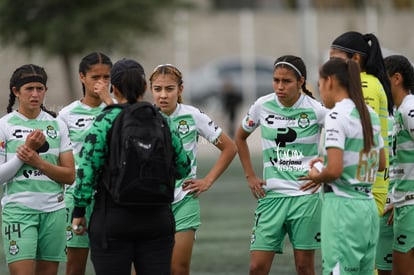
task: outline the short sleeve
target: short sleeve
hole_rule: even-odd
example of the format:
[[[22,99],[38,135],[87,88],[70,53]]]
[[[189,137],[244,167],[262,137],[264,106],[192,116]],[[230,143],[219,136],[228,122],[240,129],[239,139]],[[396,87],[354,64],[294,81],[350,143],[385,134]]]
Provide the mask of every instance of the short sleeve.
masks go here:
[[[222,129],[206,114],[200,111],[195,113],[194,112],[193,117],[195,120],[195,125],[198,133],[203,137],[210,142],[214,142],[219,137],[222,132]]]
[[[243,119],[241,125],[242,127],[245,131],[250,133],[254,131],[260,124],[260,115],[261,105],[260,105],[257,100],[249,109],[247,113]]]
[[[343,120],[340,119],[340,115],[335,111],[332,111],[326,115],[325,120],[325,148],[333,147],[342,149],[343,151],[345,144],[345,128],[343,124]]]
[[[414,106],[410,106],[409,108],[405,108],[402,114],[403,116],[404,127],[408,132],[413,140],[414,140]]]
[[[71,141],[69,135],[69,131],[67,126],[61,119],[57,119],[59,125],[61,142],[60,143],[60,153],[70,151],[72,150]]]

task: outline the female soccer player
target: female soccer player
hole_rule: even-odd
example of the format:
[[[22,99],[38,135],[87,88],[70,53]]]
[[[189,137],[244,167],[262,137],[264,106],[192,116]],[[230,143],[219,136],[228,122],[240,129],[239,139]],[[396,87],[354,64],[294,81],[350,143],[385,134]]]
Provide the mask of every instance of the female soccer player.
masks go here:
[[[269,274],[275,253],[282,253],[286,234],[288,235],[294,249],[295,265],[298,274],[315,274],[314,259],[315,250],[320,248],[320,205],[319,194],[314,194],[310,191],[304,191],[300,189],[303,183],[297,178],[307,174],[310,159],[317,157],[321,131],[326,110],[321,104],[312,98],[312,94],[306,87],[306,68],[302,58],[290,55],[278,57],[274,63],[273,84],[274,93],[261,97],[251,106],[236,134],[236,142],[240,158],[248,184],[254,197],[259,200],[255,213],[255,221],[251,237],[250,254],[250,274]],[[247,139],[260,125],[261,129],[263,164],[263,179],[259,178],[253,168],[250,155]]]
[[[184,146],[186,152],[191,160],[191,172],[182,180],[176,181],[175,196],[172,207],[176,223],[176,228],[175,241],[172,260],[172,275],[183,275],[190,274],[190,265],[195,234],[201,222],[200,217],[200,208],[198,196],[209,189],[217,179],[225,170],[231,162],[235,156],[237,149],[234,143],[227,134],[204,113],[197,108],[182,103],[182,95],[184,88],[182,74],[178,68],[170,64],[164,64],[156,67],[150,77],[150,86],[155,104],[160,108],[162,113],[168,117],[173,128],[177,129]],[[208,173],[202,178],[197,177],[197,151],[200,136],[204,138],[209,142],[215,145],[220,152],[218,159]]]
[[[76,234],[82,235],[87,229],[90,241],[91,258],[97,275],[120,275],[131,274],[131,263],[139,275],[166,274],[170,273],[171,258],[174,241],[174,220],[170,205],[166,203],[158,205],[126,205],[117,203],[106,187],[104,181],[113,176],[112,171],[108,171],[108,165],[112,152],[108,145],[108,137],[114,137],[107,134],[111,130],[115,120],[121,112],[121,108],[114,107],[105,110],[94,121],[85,139],[79,156],[75,190],[73,191],[74,205],[72,227]],[[113,65],[111,72],[111,86],[114,96],[118,103],[126,105],[133,105],[142,100],[147,87],[144,70],[140,63],[130,59],[121,59]],[[185,177],[189,172],[189,160],[183,149],[181,141],[174,129],[170,127],[173,149],[177,177]],[[91,202],[93,196],[96,198],[90,221],[85,220],[85,209]],[[100,80],[94,85],[96,90],[107,90],[109,85],[107,81]],[[139,140],[133,143],[136,147],[151,148],[148,144],[142,144]]]
[[[354,31],[346,32],[335,38],[331,45],[330,53],[330,57],[337,57],[347,59],[351,59],[357,62],[360,68],[361,73],[360,75],[363,94],[366,103],[378,114],[381,124],[381,132],[385,146],[384,148],[386,156],[386,170],[378,172],[372,191],[376,202],[379,215],[382,216],[384,211],[388,189],[389,181],[388,168],[389,164],[388,145],[388,117],[393,114],[393,105],[389,82],[386,73],[381,48],[377,37],[373,34],[364,34]]]
[[[28,63],[15,70],[10,80],[10,93],[7,114],[0,119],[0,181],[4,186],[4,195],[2,199],[2,223],[3,243],[10,274],[57,274],[59,262],[66,261],[65,249],[66,245],[65,229],[66,225],[66,215],[64,197],[64,184],[73,184],[75,172],[72,150],[66,125],[43,107],[43,103],[47,89],[47,74],[42,67]],[[13,112],[12,108],[17,98],[19,108]]]
[[[71,103],[63,108],[59,113],[58,118],[65,122],[69,130],[69,135],[74,149],[73,152],[76,163],[83,144],[84,139],[88,132],[94,120],[101,112],[105,106],[114,103],[108,89],[104,90],[94,90],[95,85],[99,80],[109,84],[110,80],[110,73],[112,66],[112,62],[109,57],[102,53],[94,52],[83,57],[79,65],[79,76],[82,86],[83,94],[82,98]],[[66,275],[83,275],[85,272],[89,250],[89,239],[87,234],[81,235],[75,234],[72,230],[73,194],[74,185],[71,185],[66,188],[65,195],[65,200],[67,212],[67,226],[66,230],[67,242],[67,252]],[[87,208],[87,217],[88,221],[93,208],[93,202]]]
[[[385,66],[390,80],[393,99],[397,109],[395,114],[396,156],[395,172],[396,180],[392,196],[392,201],[394,205],[394,230],[392,274],[411,274],[414,269],[414,163],[413,157],[414,147],[414,70],[408,59],[400,55],[395,55],[385,58]]]
[[[372,187],[378,170],[385,170],[385,157],[379,119],[375,112],[365,104],[360,83],[360,70],[356,62],[339,58],[332,58],[320,68],[319,86],[321,98],[325,106],[332,110],[326,115],[324,144],[325,152],[325,167],[315,168],[314,163],[320,159],[313,160],[311,169],[308,176],[300,179],[310,179],[311,181],[305,184],[305,189],[323,184],[324,195],[322,206],[321,240],[322,244],[323,274],[372,274],[375,260],[375,254],[379,228],[378,221],[378,215],[372,193]]]

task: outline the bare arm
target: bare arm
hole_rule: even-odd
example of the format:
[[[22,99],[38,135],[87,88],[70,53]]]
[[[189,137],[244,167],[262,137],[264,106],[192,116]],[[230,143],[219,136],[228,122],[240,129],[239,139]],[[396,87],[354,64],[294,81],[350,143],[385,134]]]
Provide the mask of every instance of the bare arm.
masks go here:
[[[82,235],[86,232],[88,228],[87,227],[87,221],[85,217],[81,217],[79,218],[73,218],[72,223],[72,227],[74,231],[74,233],[78,235]]]
[[[384,171],[386,167],[386,158],[385,151],[386,150],[382,149],[380,151],[380,157],[378,171]]]
[[[233,160],[237,152],[237,148],[235,144],[228,135],[223,132],[216,141],[215,145],[221,152],[218,159],[215,164],[209,172],[205,177],[205,181],[206,180],[212,183],[221,175]]]
[[[203,179],[190,179],[185,181],[183,190],[190,190],[197,196],[203,192],[208,190],[216,180],[225,170],[233,160],[237,152],[237,147],[227,134],[226,135],[223,131],[217,139],[216,143],[214,144],[221,152],[218,159],[208,173]]]
[[[74,161],[72,151],[63,152],[59,156],[59,164],[55,165],[41,158],[37,152],[30,148],[26,145],[21,145],[17,150],[17,155],[21,160],[29,165],[34,167],[38,169],[43,173],[50,178],[55,181],[63,184],[67,184],[71,185],[74,181],[75,175]]]
[[[327,165],[319,172],[317,169],[313,168],[310,170],[308,175],[299,179],[304,180],[310,180],[311,182],[306,183],[307,188],[300,188],[304,190],[311,188],[317,188],[323,183],[331,182],[339,178],[342,173],[343,169],[343,150],[338,148],[331,147],[327,149]]]
[[[251,134],[245,131],[244,131],[242,127],[240,126],[236,134],[236,143],[238,150],[239,154],[239,158],[241,162],[249,187],[254,197],[257,199],[265,196],[265,192],[262,187],[267,183],[262,179],[257,177],[252,164],[251,159],[249,148],[247,143],[247,139]]]

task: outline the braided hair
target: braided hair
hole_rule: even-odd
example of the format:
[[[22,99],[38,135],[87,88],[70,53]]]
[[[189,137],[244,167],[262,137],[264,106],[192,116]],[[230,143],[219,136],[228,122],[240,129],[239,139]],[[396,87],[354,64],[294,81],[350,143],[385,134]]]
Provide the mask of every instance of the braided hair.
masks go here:
[[[13,88],[17,88],[15,89],[18,90],[25,84],[32,82],[40,82],[46,86],[47,80],[48,77],[44,68],[37,65],[31,64],[26,64],[16,69],[13,73],[10,80],[9,87],[10,91],[9,98],[9,102],[7,108],[7,114],[13,111],[13,107],[17,98],[13,92]],[[42,103],[40,106],[41,110],[45,111],[54,117],[58,115],[52,111],[47,109]]]
[[[112,69],[112,62],[110,58],[104,54],[100,52],[93,52],[82,58],[82,59],[79,65],[79,73],[85,75],[86,75],[93,65],[100,64],[110,65],[108,66]],[[82,83],[82,90],[84,96],[86,92],[84,83]]]

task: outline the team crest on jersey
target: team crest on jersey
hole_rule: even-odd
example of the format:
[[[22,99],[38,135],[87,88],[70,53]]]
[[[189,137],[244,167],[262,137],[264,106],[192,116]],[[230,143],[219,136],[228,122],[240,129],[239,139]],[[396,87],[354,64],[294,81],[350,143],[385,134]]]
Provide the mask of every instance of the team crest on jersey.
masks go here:
[[[299,117],[298,123],[299,127],[304,128],[308,127],[310,123],[308,116],[306,113],[302,113],[301,115],[300,113],[300,119]]]
[[[9,250],[9,254],[13,255],[13,256],[17,254],[18,254],[19,250],[19,246],[18,246],[16,241],[12,240],[10,241]]]
[[[53,139],[55,139],[57,137],[57,133],[53,126],[49,125],[48,127],[47,125],[47,128],[46,132],[47,136]]]
[[[187,134],[188,133],[190,128],[186,120],[181,120],[180,122],[179,120],[178,131],[179,133],[183,135]]]
[[[66,229],[66,235],[67,241],[71,240],[73,237],[73,233],[72,228],[71,226],[67,226]]]

